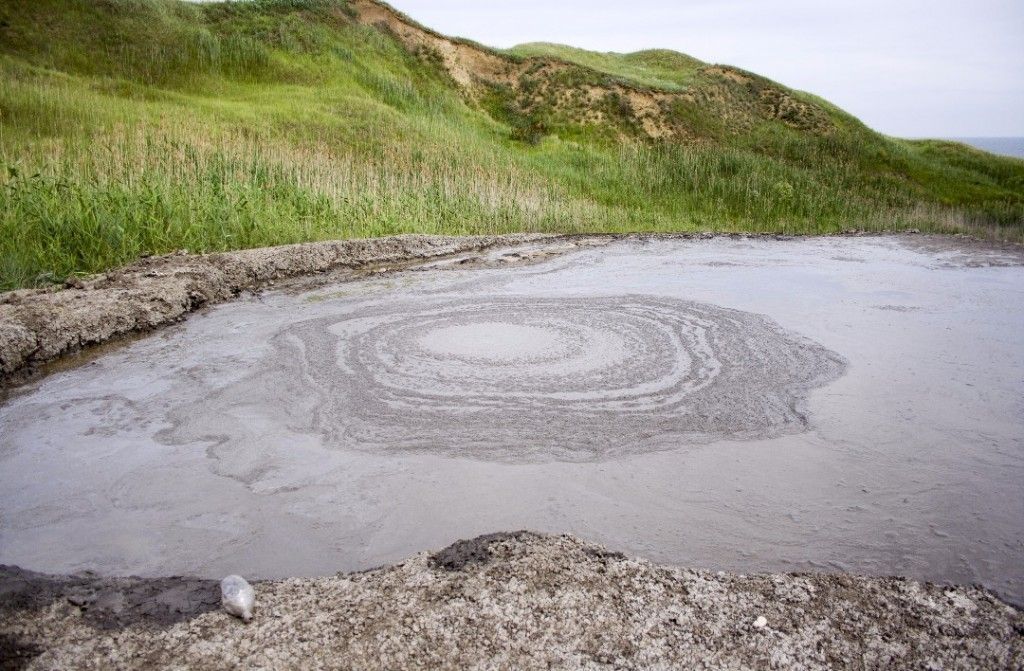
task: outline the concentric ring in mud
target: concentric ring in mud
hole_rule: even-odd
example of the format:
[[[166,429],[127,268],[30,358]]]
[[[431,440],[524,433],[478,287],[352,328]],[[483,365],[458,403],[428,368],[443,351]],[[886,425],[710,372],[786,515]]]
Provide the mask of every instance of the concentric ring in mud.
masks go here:
[[[724,438],[764,438],[805,429],[807,421],[801,408],[806,392],[838,377],[846,365],[838,354],[780,328],[766,317],[707,304],[642,296],[599,298],[497,298],[389,304],[295,325],[278,337],[280,373],[311,387],[319,400],[313,423],[332,447],[380,452],[424,452],[508,461],[585,460],[665,449]]]

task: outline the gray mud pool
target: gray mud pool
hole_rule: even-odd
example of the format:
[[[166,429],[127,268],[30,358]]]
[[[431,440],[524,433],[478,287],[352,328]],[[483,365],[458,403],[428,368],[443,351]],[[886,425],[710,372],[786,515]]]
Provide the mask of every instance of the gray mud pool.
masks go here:
[[[1012,601],[1024,602],[1024,271],[1020,256],[929,239],[884,237],[777,241],[763,239],[633,240],[582,249],[537,264],[439,262],[424,268],[304,291],[282,291],[237,300],[22,389],[0,406],[0,562],[61,574],[90,568],[104,574],[221,576],[234,571],[257,577],[328,574],[377,566],[463,538],[507,528],[570,533],[660,562],[740,572],[830,570],[986,585]]]

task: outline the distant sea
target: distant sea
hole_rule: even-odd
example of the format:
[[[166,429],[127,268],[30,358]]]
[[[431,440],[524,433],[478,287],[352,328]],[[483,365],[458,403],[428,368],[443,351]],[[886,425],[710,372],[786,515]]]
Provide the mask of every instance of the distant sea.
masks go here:
[[[949,138],[949,139],[967,144],[992,153],[1021,158],[1024,158],[1024,137],[962,137],[958,138]]]

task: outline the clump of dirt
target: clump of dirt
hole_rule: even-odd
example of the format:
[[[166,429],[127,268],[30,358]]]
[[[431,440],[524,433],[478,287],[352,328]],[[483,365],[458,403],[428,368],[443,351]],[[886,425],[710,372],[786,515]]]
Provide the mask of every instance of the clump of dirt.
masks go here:
[[[84,588],[93,593],[136,593],[145,582],[16,575],[23,589],[37,588],[45,597],[16,604],[0,599],[0,650],[18,655],[18,662],[34,669],[81,668],[432,668],[793,668],[818,669],[945,668],[1020,668],[1024,661],[1024,614],[982,589],[838,575],[735,575],[656,566],[570,537],[517,532],[466,540],[436,554],[423,553],[399,565],[358,574],[258,583],[256,619],[247,625],[218,610],[206,610],[205,602],[183,617],[164,622],[138,617],[112,627],[97,619],[72,596]],[[0,589],[11,579],[9,570],[0,575]],[[155,581],[154,591],[166,589],[165,581]]]
[[[474,565],[489,563],[493,558],[491,551],[491,546],[497,543],[520,540],[529,536],[529,532],[522,531],[513,533],[503,532],[485,535],[472,539],[458,541],[445,549],[431,556],[429,561],[432,568],[450,571],[460,571]]]
[[[340,269],[358,270],[419,261],[504,245],[520,244],[550,237],[537,234],[461,237],[413,235],[302,244],[196,256],[184,253],[146,258],[130,266],[84,280],[70,280],[64,288],[15,291],[0,295],[0,387],[15,380],[37,366],[68,353],[121,336],[149,330],[179,320],[196,309],[230,299],[243,291],[256,290],[282,279],[330,272]]]

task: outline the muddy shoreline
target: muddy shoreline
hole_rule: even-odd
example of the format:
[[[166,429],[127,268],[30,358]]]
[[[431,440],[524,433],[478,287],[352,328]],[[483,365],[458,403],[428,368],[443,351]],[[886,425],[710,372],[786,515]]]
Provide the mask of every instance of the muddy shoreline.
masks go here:
[[[735,234],[685,233],[585,235],[521,234],[464,237],[416,235],[310,243],[193,256],[185,252],[144,258],[131,265],[87,278],[71,278],[63,286],[0,292],[0,392],[47,372],[47,364],[105,344],[141,334],[181,321],[197,310],[284,283],[304,289],[331,282],[341,282],[374,274],[423,266],[429,262],[463,256],[458,262],[469,267],[538,261],[582,247],[607,244],[620,239],[708,239],[718,237],[765,239],[790,239],[776,234]],[[896,236],[913,239],[925,249],[947,249],[954,245],[987,251],[1000,250],[1010,258],[1022,256],[1021,246],[979,240],[966,236],[953,236],[848,232],[841,236]],[[480,254],[498,248],[510,248],[510,254],[489,260]],[[532,245],[538,247],[519,254],[514,249]]]
[[[493,534],[457,543],[440,552],[420,554],[396,566],[343,576],[259,582],[255,620],[248,626],[218,610],[216,581],[181,578],[152,579],[47,576],[0,567],[0,668],[375,668],[943,668],[950,669],[1019,668],[1024,662],[1024,614],[982,588],[941,586],[902,579],[808,574],[740,575],[658,566],[574,538],[519,532]]]
[[[328,276],[341,281],[346,274],[356,277],[384,269],[502,245],[513,246],[553,237],[539,234],[463,237],[412,235],[303,244],[202,255],[182,253],[144,258],[133,264],[92,277],[71,279],[62,287],[19,290],[0,294],[0,387],[19,383],[50,361],[114,339],[145,332],[179,321],[202,307],[224,302],[246,291],[256,291],[282,280],[304,276]]]
[[[715,573],[677,568],[675,564],[714,566],[698,560],[654,565],[574,538],[521,532],[496,534],[458,543],[436,554],[423,553],[390,568],[319,578],[293,578],[259,582],[260,612],[248,628],[218,611],[217,582],[200,578],[108,578],[94,574],[50,575],[0,566],[0,668],[296,667],[563,668],[739,667],[868,668],[1019,668],[1024,666],[1024,614],[984,588],[940,585],[901,578],[858,577],[849,573]],[[534,263],[587,247],[600,247],[617,240],[702,239],[776,239],[778,235],[694,235],[660,236],[505,236],[470,238],[420,236],[302,245],[196,257],[182,254],[144,259],[129,267],[57,288],[0,293],[0,391],[60,368],[72,368],[137,336],[181,320],[204,307],[267,288],[300,294],[322,286],[397,271],[448,268],[495,268]],[[900,244],[935,255],[936,263],[957,268],[1024,265],[1022,248],[959,237],[899,235]],[[460,536],[420,543],[373,566]],[[900,309],[894,297],[877,310]],[[500,522],[465,534],[506,526]]]

